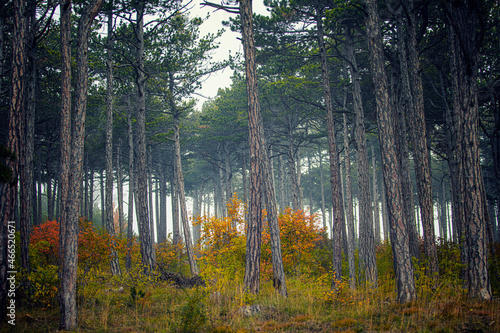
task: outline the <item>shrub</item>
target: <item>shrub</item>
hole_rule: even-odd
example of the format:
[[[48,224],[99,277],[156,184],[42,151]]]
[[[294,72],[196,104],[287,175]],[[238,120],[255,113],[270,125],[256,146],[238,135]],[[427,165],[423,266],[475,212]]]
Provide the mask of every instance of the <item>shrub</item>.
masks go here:
[[[328,270],[329,263],[321,262],[325,257],[325,253],[329,253],[329,248],[325,230],[319,227],[316,214],[308,215],[302,210],[294,211],[288,207],[284,213],[280,214],[278,218],[281,239],[283,263],[285,272],[297,276],[303,274],[321,274]],[[269,228],[264,228],[263,232],[262,249],[262,264],[264,273],[272,274],[272,263]]]
[[[244,220],[244,204],[239,200],[235,194],[227,206],[228,210],[228,216],[219,218],[212,216],[213,217],[201,216],[195,217],[195,224],[200,224],[202,230],[199,242],[197,246],[201,275],[208,279],[217,281],[216,289],[219,290],[236,279],[241,279],[245,264],[245,254],[246,238],[244,232],[245,223]]]

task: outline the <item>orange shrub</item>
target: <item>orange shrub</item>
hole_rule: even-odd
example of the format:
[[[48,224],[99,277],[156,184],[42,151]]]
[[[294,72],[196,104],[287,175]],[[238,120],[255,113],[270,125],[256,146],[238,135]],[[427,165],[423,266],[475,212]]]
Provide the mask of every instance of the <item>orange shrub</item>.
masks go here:
[[[317,225],[317,214],[308,215],[302,210],[293,211],[291,208],[287,208],[284,213],[280,214],[278,218],[280,232],[284,270],[288,273],[299,275],[305,273],[309,274],[318,269],[318,256],[321,249],[317,246],[323,242],[325,230]],[[269,228],[263,228],[262,243],[262,263],[261,269],[265,275],[272,274],[272,263]]]
[[[213,277],[218,276],[235,277],[234,275],[241,272],[244,268],[245,254],[245,224],[244,217],[245,211],[243,202],[241,202],[234,193],[232,200],[227,204],[228,216],[219,218],[214,216],[210,217],[204,216],[196,216],[194,219],[194,225],[201,225],[201,233],[200,240],[197,246],[198,257],[202,271],[205,275]]]
[[[123,242],[118,241],[115,237],[110,236],[107,232],[101,231],[95,228],[90,221],[81,218],[79,222],[78,249],[78,257],[79,263],[88,267],[95,267],[108,260],[110,256],[110,252],[112,248],[118,251],[123,251]],[[35,264],[42,265],[52,264],[57,266],[59,259],[59,242],[60,226],[57,221],[47,221],[32,230],[30,242],[31,252],[35,259]]]

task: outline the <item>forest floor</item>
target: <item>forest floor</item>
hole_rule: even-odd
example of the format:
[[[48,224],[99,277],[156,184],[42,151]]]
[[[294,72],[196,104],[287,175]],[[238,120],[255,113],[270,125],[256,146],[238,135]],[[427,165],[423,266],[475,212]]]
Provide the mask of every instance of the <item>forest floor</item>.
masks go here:
[[[332,292],[327,284],[304,276],[287,280],[288,298],[276,294],[270,281],[262,281],[260,295],[245,294],[237,281],[227,282],[223,287],[215,285],[188,287],[180,287],[171,281],[153,281],[134,285],[120,285],[113,279],[101,281],[97,284],[88,284],[85,292],[79,292],[78,323],[77,332],[380,332],[500,332],[500,300],[485,302],[468,300],[464,290],[440,284],[430,290],[420,286],[417,300],[403,305],[395,302],[394,284],[382,282],[377,289],[368,288],[356,291],[349,290],[346,283],[342,283],[336,292]],[[37,305],[25,304],[16,310],[16,325],[0,324],[0,332],[57,332],[59,324],[59,310],[57,304]]]

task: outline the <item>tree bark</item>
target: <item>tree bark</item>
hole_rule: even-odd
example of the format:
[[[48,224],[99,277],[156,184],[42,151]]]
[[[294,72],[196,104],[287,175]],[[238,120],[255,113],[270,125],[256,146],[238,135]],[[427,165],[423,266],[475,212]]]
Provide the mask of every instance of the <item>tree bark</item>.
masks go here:
[[[406,303],[416,298],[415,282],[413,272],[413,267],[409,253],[409,239],[403,213],[403,206],[401,190],[401,179],[399,162],[394,149],[395,145],[395,128],[394,112],[389,100],[386,72],[385,72],[382,40],[376,0],[365,0],[365,19],[372,77],[373,82],[375,82],[375,93],[377,109],[377,119],[379,131],[379,139],[381,144],[382,162],[388,210],[392,247],[397,289],[397,300],[401,303]]]
[[[153,166],[152,162],[151,147],[149,147],[149,150],[147,155],[148,161],[147,167],[148,177],[148,195],[149,217],[149,224],[150,236],[152,244],[156,243],[155,242],[155,220],[153,196],[153,185],[152,166]]]
[[[30,271],[29,254],[29,247],[31,226],[33,217],[33,206],[34,158],[35,111],[36,105],[36,69],[35,52],[36,42],[35,38],[36,30],[36,2],[32,0],[26,2],[26,6],[20,10],[25,10],[25,42],[26,70],[28,78],[25,82],[26,86],[26,95],[25,106],[22,110],[21,116],[20,143],[19,169],[20,177],[19,192],[20,210],[21,267],[28,272]]]
[[[176,178],[177,192],[179,198],[181,215],[182,224],[184,231],[184,235],[186,250],[192,276],[196,276],[199,274],[197,264],[194,258],[192,237],[191,236],[191,229],[188,216],[184,185],[184,181],[181,162],[180,143],[180,124],[179,113],[175,110],[173,110],[174,114],[174,154]]]
[[[87,5],[82,11],[78,26],[76,53],[77,74],[76,78],[74,110],[71,130],[67,130],[68,137],[61,136],[63,145],[69,145],[68,149],[71,160],[68,170],[68,182],[62,186],[62,192],[67,194],[62,202],[61,211],[65,211],[65,219],[61,218],[61,233],[62,245],[60,250],[62,263],[61,268],[61,308],[60,329],[65,330],[71,330],[76,328],[77,322],[77,306],[76,301],[78,237],[79,207],[82,184],[84,139],[85,135],[85,123],[88,83],[88,40],[92,22],[102,6],[103,0],[96,0]],[[62,3],[61,24],[61,35],[68,35],[62,38],[61,43],[63,51],[69,47],[69,34],[71,7],[71,2]],[[65,161],[61,159],[61,169]],[[71,54],[68,48],[66,55]],[[66,64],[69,65],[69,57]],[[69,125],[69,121],[64,124]],[[69,135],[71,131],[71,139]]]
[[[464,0],[447,3],[443,6],[447,15],[448,35],[450,43],[452,84],[453,92],[453,124],[455,157],[464,176],[459,176],[459,182],[458,186],[461,190],[458,194],[462,200],[464,214],[460,223],[464,229],[465,241],[462,254],[462,261],[467,263],[466,272],[468,293],[470,297],[483,300],[490,300],[492,296],[487,259],[486,228],[487,222],[484,199],[484,182],[480,162],[478,128],[478,110],[477,87],[478,55],[480,43],[482,5],[472,1]]]
[[[121,139],[119,145],[118,143],[116,159],[117,177],[117,195],[118,207],[119,231],[120,237],[123,236],[124,219],[123,212],[123,181],[122,177],[121,158]]]
[[[333,228],[332,232],[333,252],[333,272],[332,287],[335,287],[341,280],[342,275],[341,238],[341,227],[344,222],[344,211],[342,201],[342,193],[340,183],[340,169],[337,149],[334,120],[333,115],[333,108],[329,80],[329,72],[327,64],[327,56],[325,47],[323,27],[323,9],[316,8],[316,19],[318,34],[318,40],[321,59],[322,85],[327,116],[327,126],[330,164],[330,179],[332,192],[333,208]]]
[[[373,195],[373,206],[374,222],[375,240],[376,244],[381,244],[380,218],[379,200],[378,187],[378,182],[376,162],[376,156],[375,151],[374,144],[372,144],[372,173],[373,179],[372,177]],[[384,229],[384,233],[386,232]]]
[[[323,227],[326,232],[327,228],[327,219],[326,215],[325,198],[324,190],[323,175],[323,166],[322,162],[323,158],[322,149],[320,148],[318,152],[319,154],[319,159],[320,177],[320,181],[321,201],[321,209],[322,215]]]
[[[160,215],[158,227],[158,243],[160,244],[165,242],[167,238],[167,196],[166,175],[165,166],[162,164],[160,164],[160,171],[159,175],[160,179]]]
[[[107,85],[106,92],[106,149],[105,153],[106,167],[106,192],[105,197],[106,213],[106,230],[112,237],[116,234],[114,223],[113,198],[113,121],[113,62],[112,58],[113,38],[113,21],[112,4],[111,2],[107,16],[108,17],[107,28],[108,39],[107,43],[106,76]],[[111,272],[113,276],[121,274],[117,253],[114,249],[114,243],[109,244],[111,248],[110,257],[110,262]]]
[[[437,250],[436,246],[433,213],[433,199],[431,169],[431,165],[427,141],[426,124],[424,110],[424,102],[422,82],[420,71],[419,53],[417,48],[415,8],[413,0],[405,0],[408,10],[407,30],[408,34],[408,53],[409,65],[407,69],[402,69],[402,73],[409,69],[409,75],[408,86],[410,86],[408,93],[411,103],[409,104],[410,128],[410,136],[413,149],[415,164],[415,174],[423,229],[425,254],[429,262],[430,275],[437,276],[438,270]]]
[[[254,38],[252,24],[252,0],[241,0],[239,8],[241,23],[245,62],[248,111],[250,158],[250,190],[249,219],[246,249],[247,249],[244,286],[247,291],[257,294],[259,290],[260,278],[260,259],[262,216],[261,204],[263,195],[265,194],[271,240],[271,246],[274,280],[274,286],[281,295],[286,296],[287,292],[284,271],[281,254],[281,247],[277,215],[276,199],[264,132],[259,100],[256,73]]]
[[[0,222],[0,317],[2,321],[6,319],[7,309],[7,277],[8,271],[17,269],[8,262],[8,234],[13,233],[15,228],[12,222],[14,217],[15,205],[17,194],[18,177],[19,167],[17,159],[19,158],[20,132],[22,119],[21,115],[25,104],[24,97],[25,86],[26,56],[25,46],[26,40],[26,22],[24,16],[24,8],[25,2],[17,0],[13,2],[14,6],[13,29],[13,57],[11,83],[11,94],[10,98],[8,118],[7,141],[8,158],[6,158],[6,166],[11,172],[10,178],[7,183],[0,185],[1,190],[0,203],[0,215],[2,219]]]
[[[154,253],[151,236],[149,219],[148,200],[148,183],[146,151],[145,115],[146,111],[145,89],[146,79],[144,69],[144,17],[145,3],[138,3],[135,33],[137,40],[137,56],[137,62],[135,68],[136,73],[137,101],[136,141],[135,148],[136,153],[135,157],[137,182],[135,187],[137,192],[136,203],[136,208],[138,216],[139,238],[142,262],[146,274],[149,274],[155,267]]]
[[[418,222],[416,219],[413,187],[411,177],[409,158],[409,150],[408,146],[406,118],[408,103],[404,98],[399,100],[400,103],[396,103],[395,98],[397,91],[397,75],[396,71],[393,67],[391,85],[393,88],[391,103],[395,110],[396,122],[395,130],[396,144],[396,154],[399,159],[400,170],[402,186],[402,195],[405,218],[409,240],[410,255],[415,258],[420,259],[419,234],[417,230]]]
[[[131,267],[131,249],[134,241],[133,238],[134,205],[135,185],[134,158],[134,144],[132,122],[132,110],[129,106],[128,110],[127,121],[127,133],[128,141],[129,159],[128,163],[129,169],[128,201],[127,226],[127,240],[126,267],[127,271],[130,271]]]
[[[355,114],[355,136],[357,148],[358,189],[359,197],[359,211],[360,215],[359,222],[359,253],[361,265],[361,270],[367,283],[376,288],[378,283],[378,276],[375,253],[375,240],[373,224],[373,217],[371,205],[372,201],[370,191],[368,152],[366,140],[366,134],[364,122],[364,113],[360,82],[361,80],[353,47],[350,31],[346,32],[346,49],[353,88],[353,103]]]
[[[349,139],[347,125],[347,114],[343,113],[344,137],[344,160],[346,177],[345,178],[345,183],[346,187],[345,191],[346,219],[347,228],[348,230],[347,253],[349,269],[349,285],[352,290],[356,290],[356,273],[354,253],[354,244],[355,242],[354,227],[353,208],[352,195],[351,168]]]

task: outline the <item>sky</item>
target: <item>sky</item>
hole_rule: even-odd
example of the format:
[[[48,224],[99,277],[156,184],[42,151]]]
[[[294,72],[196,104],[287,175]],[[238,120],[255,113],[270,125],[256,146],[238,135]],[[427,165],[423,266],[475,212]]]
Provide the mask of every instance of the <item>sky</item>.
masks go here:
[[[240,39],[240,33],[233,32],[228,28],[222,26],[222,21],[229,21],[229,17],[235,17],[236,14],[233,14],[207,6],[201,7],[201,0],[193,0],[190,5],[189,14],[193,17],[200,17],[204,18],[208,14],[210,14],[209,19],[203,23],[200,30],[202,35],[209,33],[215,33],[222,28],[226,29],[224,33],[218,40],[220,42],[219,47],[213,54],[213,60],[221,60],[228,59],[230,54],[243,53],[243,49]],[[202,104],[210,98],[215,97],[219,88],[230,87],[232,71],[229,67],[209,76],[203,84],[202,89],[197,91],[197,95],[193,96],[197,101],[197,108],[201,110]],[[262,0],[255,0],[253,3],[253,9],[254,13],[265,15],[267,12]],[[220,4],[221,0],[210,0],[212,2]]]

